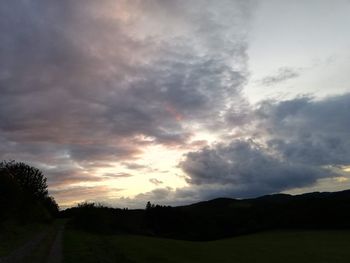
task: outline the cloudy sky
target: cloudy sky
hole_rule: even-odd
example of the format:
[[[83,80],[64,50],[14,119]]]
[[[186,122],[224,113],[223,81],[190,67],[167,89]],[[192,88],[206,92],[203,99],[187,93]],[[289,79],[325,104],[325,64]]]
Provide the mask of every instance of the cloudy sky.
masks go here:
[[[148,200],[161,204],[178,205],[219,197],[243,198],[279,192],[298,193],[309,191],[330,191],[350,188],[350,36],[348,28],[350,21],[350,0],[318,0],[296,1],[264,0],[98,0],[13,0],[0,2],[0,159],[24,161],[41,169],[48,178],[49,190],[63,208],[85,200],[96,201],[119,207],[143,207]]]

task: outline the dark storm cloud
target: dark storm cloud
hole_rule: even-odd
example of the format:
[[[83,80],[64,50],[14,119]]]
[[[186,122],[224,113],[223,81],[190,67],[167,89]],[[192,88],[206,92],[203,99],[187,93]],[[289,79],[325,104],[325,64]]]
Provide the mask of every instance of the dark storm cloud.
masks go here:
[[[268,146],[282,154],[284,158],[294,162],[316,165],[350,165],[350,138],[349,134],[350,128],[350,120],[349,116],[350,108],[350,94],[345,94],[339,96],[331,97],[321,100],[313,100],[308,97],[304,97],[278,103],[266,102],[261,106],[257,113],[261,121],[260,127],[268,133]]]
[[[350,139],[349,135],[350,125],[350,94],[343,95],[317,100],[307,97],[302,97],[286,101],[265,101],[255,110],[248,111],[250,126],[245,131],[245,136],[251,136],[256,140],[233,140],[227,144],[223,143],[204,148],[196,152],[191,152],[186,155],[184,160],[180,165],[190,178],[186,179],[191,186],[186,192],[192,191],[193,196],[208,197],[212,198],[225,195],[237,197],[243,197],[278,192],[300,187],[310,186],[316,183],[318,179],[340,176],[340,167],[350,165]],[[177,190],[175,195],[181,194],[181,190]]]
[[[328,170],[313,166],[290,162],[287,160],[282,160],[274,156],[261,146],[251,141],[244,141],[239,140],[231,142],[229,145],[219,145],[196,152],[188,153],[185,161],[180,165],[189,176],[188,183],[195,185],[222,185],[226,187],[231,184],[231,195],[242,197],[248,195],[272,193],[303,186],[311,185],[321,178],[332,175]],[[220,194],[220,186],[218,192]]]
[[[299,77],[300,75],[300,70],[292,68],[286,67],[282,67],[281,69],[280,67],[276,73],[276,74],[269,76],[266,77],[261,80],[260,83],[265,86],[269,86],[281,83],[282,82],[295,78]]]
[[[202,129],[214,129],[225,124],[225,111],[241,99],[241,89],[246,80],[247,44],[245,40],[246,26],[251,8],[250,1],[221,1],[217,3],[210,1],[91,1],[63,1],[43,0],[35,1],[15,0],[0,3],[0,158],[5,159],[15,159],[31,163],[43,169],[49,178],[50,186],[59,186],[87,182],[97,182],[101,179],[93,175],[94,168],[105,167],[114,162],[133,162],[145,145],[158,144],[173,146],[186,144],[193,134],[192,125]]]

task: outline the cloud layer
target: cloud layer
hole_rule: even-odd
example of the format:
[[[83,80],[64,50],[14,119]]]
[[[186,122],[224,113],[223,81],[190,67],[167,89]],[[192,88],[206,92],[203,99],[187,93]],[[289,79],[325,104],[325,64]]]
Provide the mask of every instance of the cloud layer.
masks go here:
[[[164,202],[179,203],[220,196],[242,197],[281,191],[315,184],[319,179],[339,176],[341,167],[350,165],[349,116],[350,95],[346,95],[319,100],[303,97],[281,102],[267,100],[258,105],[251,105],[241,93],[249,79],[247,31],[255,5],[254,1],[171,1],[107,0],[102,2],[93,0],[75,1],[37,1],[13,0],[0,5],[0,142],[0,158],[21,160],[37,166],[47,174],[51,191],[64,203],[83,199],[108,199],[112,191],[119,193],[123,189],[108,187],[110,180],[130,180],[130,188],[140,177],[155,190],[117,200],[126,203],[139,203],[155,197]],[[146,156],[148,147],[161,147],[184,154],[177,167],[163,167],[162,163],[172,161],[173,157],[157,156],[160,167],[151,167]],[[297,77],[300,72],[288,67],[279,70],[276,75],[262,79],[262,85],[269,86]],[[175,189],[166,174],[168,170],[182,172],[176,178],[181,178],[186,187]],[[113,170],[117,165],[121,170]]]
[[[211,1],[192,1],[105,1],[101,4],[94,1],[35,1],[14,0],[0,5],[0,25],[2,33],[0,37],[0,83],[2,95],[0,99],[0,134],[2,143],[1,158],[23,160],[39,166],[46,171],[52,183],[84,182],[98,179],[92,175],[94,168],[106,166],[110,163],[137,159],[146,145],[186,145],[194,135],[195,129],[210,129],[222,121],[222,114],[231,103],[230,97],[240,97],[242,86],[246,79],[246,48],[244,24],[250,9],[249,3],[226,1],[215,4]]]

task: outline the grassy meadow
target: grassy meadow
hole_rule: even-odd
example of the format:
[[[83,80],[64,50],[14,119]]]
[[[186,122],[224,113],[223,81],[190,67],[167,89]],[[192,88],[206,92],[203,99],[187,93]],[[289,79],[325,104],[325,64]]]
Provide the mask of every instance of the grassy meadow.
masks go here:
[[[106,236],[90,234],[85,232],[67,229],[64,238],[64,250],[65,262],[69,263],[78,262],[167,262],[233,262],[240,263],[267,262],[271,263],[275,262],[294,263],[310,262],[325,263],[350,262],[350,231],[281,231],[267,232],[207,242],[198,242],[175,240],[140,236],[122,235]]]

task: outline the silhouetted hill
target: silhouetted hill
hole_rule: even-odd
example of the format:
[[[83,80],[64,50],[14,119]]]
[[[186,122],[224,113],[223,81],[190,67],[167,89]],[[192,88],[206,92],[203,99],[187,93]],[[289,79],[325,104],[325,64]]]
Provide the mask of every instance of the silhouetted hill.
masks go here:
[[[350,228],[350,190],[338,192],[317,192],[298,195],[277,194],[248,199],[242,199],[218,198],[213,200],[205,201],[185,206],[169,207],[148,204],[147,209],[143,210],[135,210],[115,209],[87,204],[61,212],[61,216],[72,217],[72,226],[98,232],[111,233],[133,233],[192,240],[208,240],[272,229],[335,229]]]
[[[226,198],[217,198],[212,200],[206,201],[204,201],[192,204],[186,206],[182,206],[182,208],[197,209],[209,209],[213,208],[215,209],[229,206],[238,201],[236,199]]]

